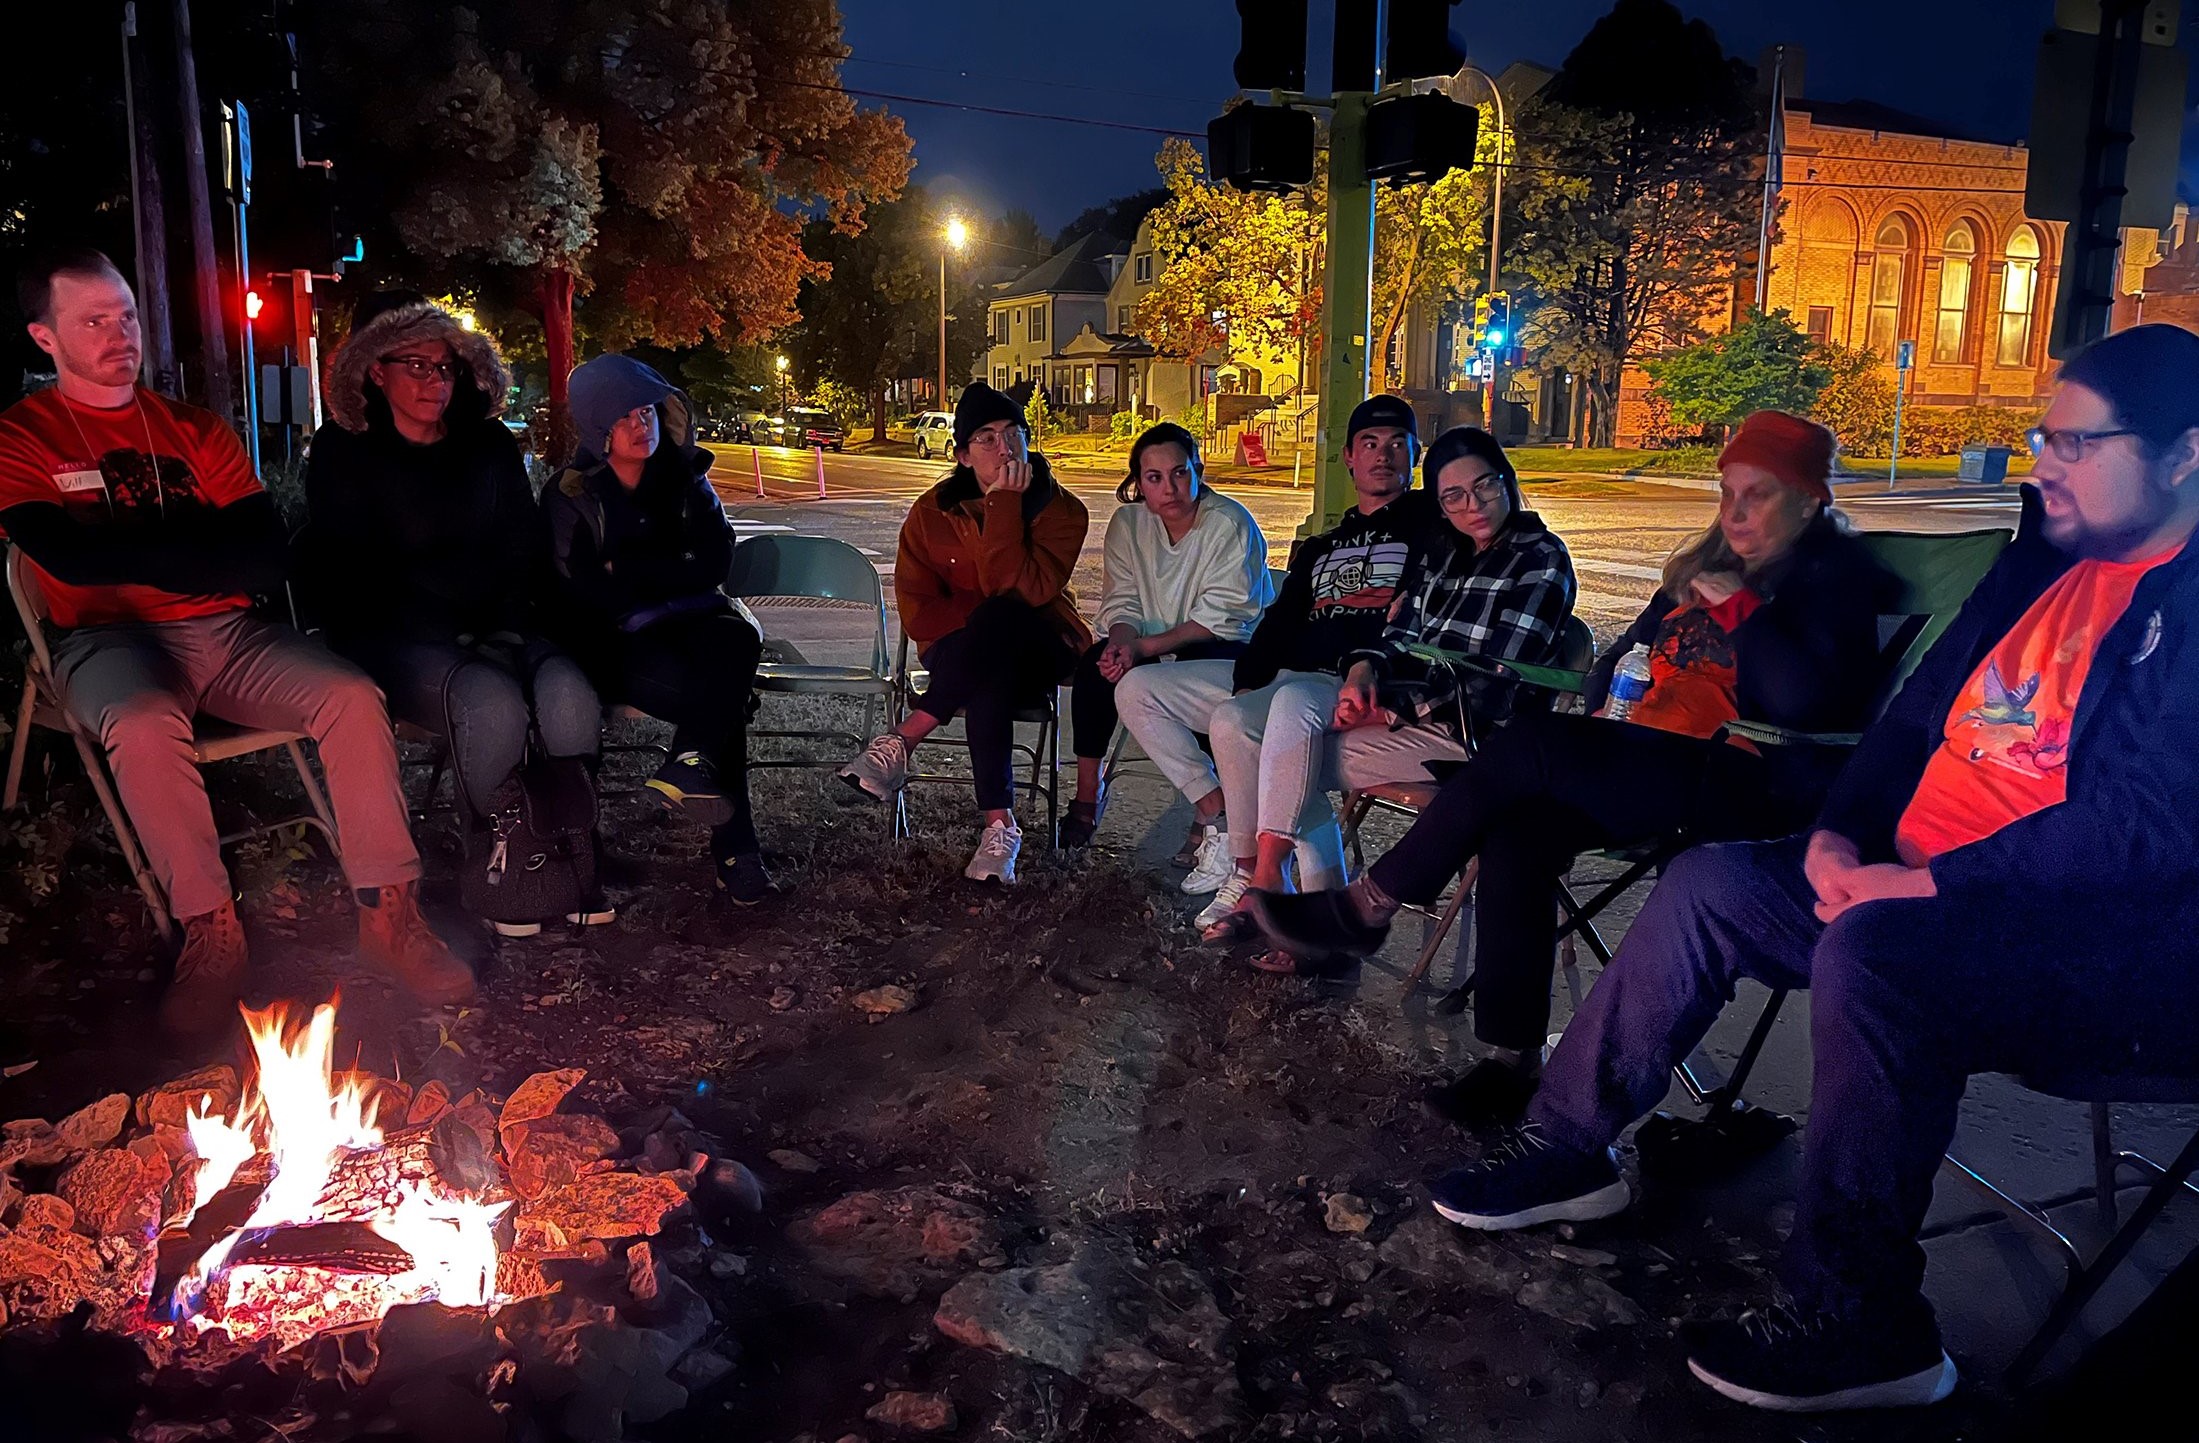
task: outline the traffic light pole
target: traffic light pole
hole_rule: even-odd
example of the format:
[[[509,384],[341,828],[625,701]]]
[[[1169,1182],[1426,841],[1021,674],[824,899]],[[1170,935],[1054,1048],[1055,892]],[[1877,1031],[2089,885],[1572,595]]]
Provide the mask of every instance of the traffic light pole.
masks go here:
[[[1321,384],[1318,414],[1318,450],[1313,506],[1298,535],[1307,538],[1331,529],[1353,503],[1354,495],[1342,453],[1350,412],[1368,393],[1374,215],[1374,190],[1366,173],[1365,124],[1371,94],[1364,92],[1336,93],[1329,142],[1327,244],[1323,303]]]

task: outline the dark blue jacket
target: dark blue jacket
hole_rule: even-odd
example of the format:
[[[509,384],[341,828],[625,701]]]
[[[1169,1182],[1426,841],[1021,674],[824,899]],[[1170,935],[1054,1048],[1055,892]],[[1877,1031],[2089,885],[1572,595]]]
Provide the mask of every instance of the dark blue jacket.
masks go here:
[[[2101,642],[2083,686],[2071,726],[2066,799],[1933,860],[1930,871],[1941,895],[2058,892],[2099,896],[2124,893],[2143,908],[2199,876],[2199,594],[2199,547],[2188,546],[2179,556],[2145,574],[2123,616]],[[2018,534],[1878,722],[1870,728],[1828,797],[1817,825],[1856,842],[1867,862],[1893,860],[1894,831],[1942,737],[1957,695],[1991,650],[2075,559],[2046,542],[2036,490],[2026,485]]]

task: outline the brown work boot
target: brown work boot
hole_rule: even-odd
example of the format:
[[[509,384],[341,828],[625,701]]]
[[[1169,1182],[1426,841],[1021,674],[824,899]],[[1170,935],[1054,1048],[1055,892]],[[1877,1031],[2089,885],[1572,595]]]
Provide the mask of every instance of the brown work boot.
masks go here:
[[[463,1003],[475,995],[475,982],[471,971],[430,928],[419,906],[417,881],[360,890],[359,946],[362,959],[385,968],[418,999],[436,1005]]]
[[[175,963],[173,978],[159,1005],[158,1020],[163,1031],[175,1037],[196,1037],[211,1033],[234,1020],[249,970],[249,958],[246,938],[233,903],[224,901],[216,910],[181,920],[184,942]]]

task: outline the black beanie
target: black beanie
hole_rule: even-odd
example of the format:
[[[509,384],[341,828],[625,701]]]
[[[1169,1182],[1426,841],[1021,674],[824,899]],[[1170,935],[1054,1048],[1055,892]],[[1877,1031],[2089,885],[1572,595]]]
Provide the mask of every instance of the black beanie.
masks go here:
[[[953,442],[957,451],[967,446],[972,435],[983,426],[1000,421],[1011,421],[1028,431],[1028,423],[1023,410],[1007,395],[983,382],[972,381],[962,392],[956,404],[953,423]]]
[[[1395,395],[1379,394],[1360,402],[1350,414],[1345,439],[1347,449],[1359,431],[1376,427],[1399,427],[1418,444],[1417,423],[1413,410],[1407,402]]]

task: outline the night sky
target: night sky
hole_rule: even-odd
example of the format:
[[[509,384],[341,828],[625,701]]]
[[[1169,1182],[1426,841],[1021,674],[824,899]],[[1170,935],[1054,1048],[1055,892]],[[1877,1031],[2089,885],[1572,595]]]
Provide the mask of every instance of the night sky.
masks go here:
[[[1237,43],[1237,13],[1230,0],[1114,0],[1092,5],[1035,0],[1004,6],[972,0],[839,0],[853,57],[842,72],[849,88],[1052,115],[1086,117],[1198,133],[1236,87],[1229,71]],[[1872,99],[1989,139],[2021,140],[2027,127],[2035,49],[2054,12],[2054,0],[1679,0],[1683,13],[1709,21],[1729,53],[1753,61],[1771,43],[1799,44],[1807,53],[1806,93],[1815,99]],[[981,214],[1027,208],[1050,233],[1090,204],[1159,184],[1152,162],[1161,134],[963,112],[889,101],[915,141],[915,181],[959,199]],[[1493,72],[1520,58],[1556,67],[1610,0],[1467,0],[1452,12],[1452,28],[1474,62]],[[1308,88],[1326,90],[1332,3],[1313,0]],[[2194,49],[2194,2],[2186,0],[2180,45]]]

